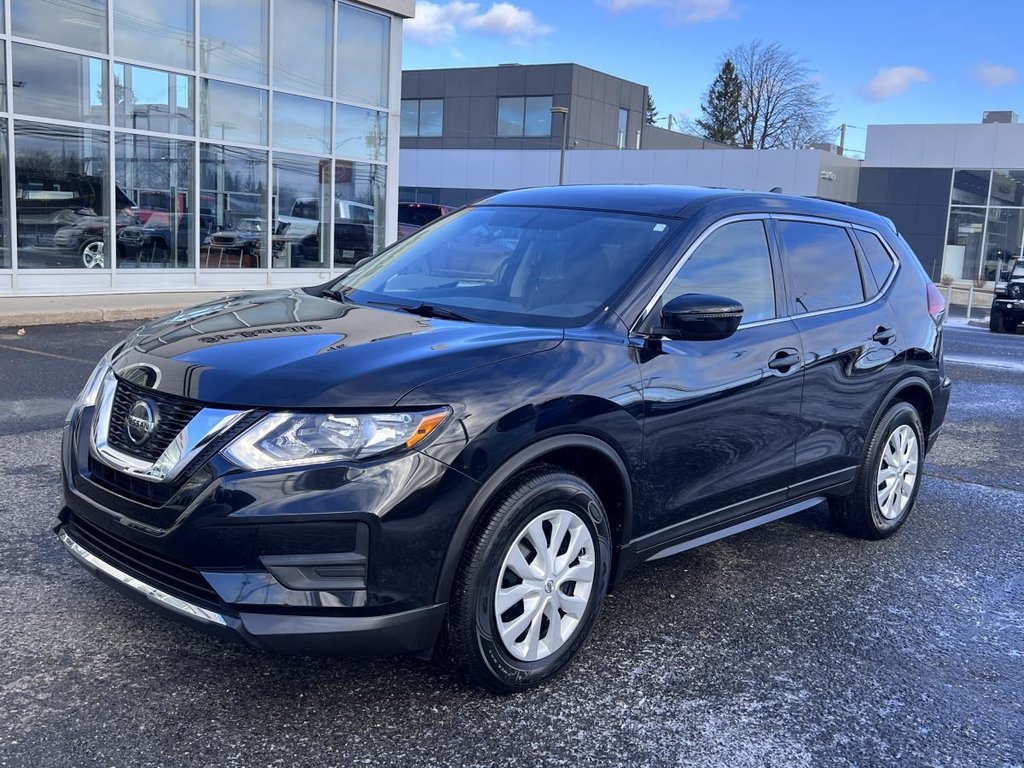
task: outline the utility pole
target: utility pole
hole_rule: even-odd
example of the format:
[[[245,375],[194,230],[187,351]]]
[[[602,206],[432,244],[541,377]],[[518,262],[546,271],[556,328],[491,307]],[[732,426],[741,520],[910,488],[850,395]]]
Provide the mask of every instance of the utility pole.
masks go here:
[[[838,156],[844,156],[845,149],[845,145],[846,131],[847,125],[842,122],[841,127],[840,141],[838,151]]]

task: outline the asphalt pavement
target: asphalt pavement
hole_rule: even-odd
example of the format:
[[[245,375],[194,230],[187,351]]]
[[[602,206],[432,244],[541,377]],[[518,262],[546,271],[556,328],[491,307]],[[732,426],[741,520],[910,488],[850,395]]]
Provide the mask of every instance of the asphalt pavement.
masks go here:
[[[835,531],[823,507],[638,569],[609,600],[587,649],[567,674],[538,690],[503,699],[469,689],[443,665],[410,659],[317,659],[275,656],[208,638],[123,599],[72,562],[49,531],[59,500],[58,443],[65,411],[97,358],[135,323],[30,328],[24,337],[0,328],[0,754],[0,766],[342,766],[639,765],[750,766],[1024,766],[1024,333],[1011,338],[964,326],[947,329],[947,352],[955,387],[945,432],[930,456],[916,510],[899,535],[879,544],[854,540]]]

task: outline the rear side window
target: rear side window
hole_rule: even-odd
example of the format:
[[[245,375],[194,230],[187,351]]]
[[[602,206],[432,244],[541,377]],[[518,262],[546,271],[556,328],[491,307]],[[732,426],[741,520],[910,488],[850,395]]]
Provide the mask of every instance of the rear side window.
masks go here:
[[[869,272],[877,289],[885,285],[894,266],[893,260],[876,234],[859,230],[853,230],[866,260]]]
[[[763,223],[759,219],[728,224],[712,232],[692,254],[671,283],[663,296],[664,304],[686,293],[708,294],[726,297],[739,301],[744,307],[742,322],[747,323],[774,318],[776,314],[774,286],[770,255]]]
[[[865,297],[855,249],[845,228],[831,225],[794,221],[778,221],[778,229],[789,267],[797,311],[803,313],[848,306],[862,302]]]

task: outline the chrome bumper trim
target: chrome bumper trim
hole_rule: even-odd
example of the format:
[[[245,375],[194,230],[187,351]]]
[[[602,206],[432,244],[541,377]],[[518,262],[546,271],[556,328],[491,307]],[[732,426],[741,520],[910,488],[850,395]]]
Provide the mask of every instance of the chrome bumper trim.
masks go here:
[[[154,603],[186,617],[208,623],[228,627],[228,622],[223,615],[173,596],[136,578],[94,555],[79,544],[64,530],[60,530],[58,535],[63,544],[75,558],[88,568],[102,573],[143,595]]]

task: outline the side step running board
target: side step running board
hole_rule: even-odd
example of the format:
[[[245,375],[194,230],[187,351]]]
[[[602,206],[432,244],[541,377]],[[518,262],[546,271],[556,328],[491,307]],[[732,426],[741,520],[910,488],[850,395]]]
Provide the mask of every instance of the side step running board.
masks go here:
[[[724,528],[714,532],[678,543],[657,551],[649,557],[644,558],[644,562],[668,557],[759,526],[808,509],[825,501],[825,497],[813,497],[782,508],[764,515]]]

